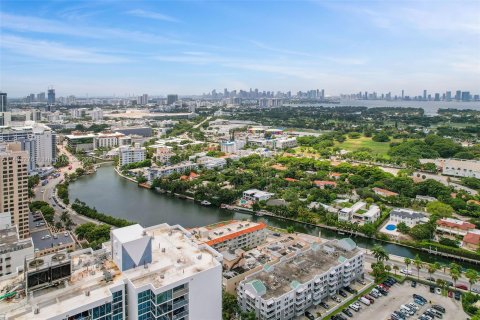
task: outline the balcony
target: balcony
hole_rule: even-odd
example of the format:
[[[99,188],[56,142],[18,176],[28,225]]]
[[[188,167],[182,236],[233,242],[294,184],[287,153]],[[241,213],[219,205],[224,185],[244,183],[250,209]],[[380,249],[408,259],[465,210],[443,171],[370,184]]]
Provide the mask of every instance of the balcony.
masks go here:
[[[173,303],[173,310],[175,310],[183,306],[189,305],[188,304],[188,300],[184,299],[181,300]]]
[[[172,320],[178,320],[183,318],[188,315],[188,311],[186,310],[184,311],[173,315]]]
[[[174,299],[183,296],[188,293],[188,288],[184,288],[179,290],[178,290],[174,292],[173,293],[173,297]]]

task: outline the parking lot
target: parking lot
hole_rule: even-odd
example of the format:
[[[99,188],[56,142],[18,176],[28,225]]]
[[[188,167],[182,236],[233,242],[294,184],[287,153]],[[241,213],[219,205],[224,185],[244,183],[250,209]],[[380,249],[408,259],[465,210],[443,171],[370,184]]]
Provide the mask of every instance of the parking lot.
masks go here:
[[[403,285],[397,284],[393,286],[387,296],[383,296],[375,300],[374,304],[368,306],[362,305],[362,309],[358,312],[353,312],[353,319],[365,320],[382,319],[389,319],[392,312],[399,309],[402,304],[413,302],[412,294],[415,293],[424,297],[428,302],[418,310],[412,319],[416,319],[433,304],[437,304],[443,306],[446,310],[443,319],[462,320],[469,318],[462,308],[461,302],[453,299],[429,292],[429,287],[419,283],[415,289],[410,286],[410,281],[406,281]]]
[[[311,313],[315,318],[320,319],[325,316],[335,311],[338,306],[343,304],[354,296],[354,294],[349,293],[345,290],[342,291],[347,295],[347,297],[343,297],[337,293],[336,297],[341,300],[341,302],[335,301],[330,298],[327,298],[321,301],[324,302],[328,305],[328,309],[320,305],[314,306],[306,310]],[[358,282],[352,282],[350,286],[353,289],[359,292],[363,290],[371,284],[373,280],[365,279],[365,286]],[[308,320],[307,316],[301,316],[296,319]],[[318,315],[321,314],[321,316]]]

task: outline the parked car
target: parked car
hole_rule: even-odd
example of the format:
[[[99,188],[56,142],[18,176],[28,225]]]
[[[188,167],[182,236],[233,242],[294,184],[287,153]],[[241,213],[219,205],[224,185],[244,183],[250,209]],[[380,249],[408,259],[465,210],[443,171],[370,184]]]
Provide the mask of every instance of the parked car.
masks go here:
[[[368,306],[371,304],[370,300],[364,297],[361,297],[359,300],[360,302]]]
[[[423,301],[423,302],[427,302],[427,300],[422,296],[417,294],[413,294],[413,298]]]
[[[326,309],[329,309],[329,305],[327,303],[323,302],[321,302],[320,305],[321,306]]]
[[[435,291],[435,287],[434,286],[430,286],[429,291],[430,289],[430,293],[434,293]]]
[[[442,293],[442,290],[438,287],[435,288],[435,293],[439,295],[443,294]]]
[[[454,298],[459,301],[461,298],[461,293],[457,291],[456,291],[454,295]]]
[[[309,311],[305,311],[304,315],[310,320],[315,320],[315,318]]]
[[[440,305],[432,305],[432,308],[439,311],[443,313],[447,312],[446,311],[444,307]]]
[[[346,308],[342,310],[343,313],[350,317],[353,317],[353,313],[351,311]]]
[[[343,297],[347,297],[348,296],[347,293],[346,294],[343,290],[339,290],[339,295]]]
[[[429,277],[426,279],[432,282],[435,282],[436,280],[432,277]]]
[[[467,286],[463,284],[457,284],[455,287],[459,289],[466,290],[468,290]]]
[[[375,301],[373,298],[368,295],[366,295],[363,297],[369,300],[372,305]]]
[[[415,288],[417,285],[416,281],[412,281],[411,283],[411,287]]]
[[[361,309],[355,304],[352,304],[348,307],[351,309],[355,311],[356,312],[357,312]]]

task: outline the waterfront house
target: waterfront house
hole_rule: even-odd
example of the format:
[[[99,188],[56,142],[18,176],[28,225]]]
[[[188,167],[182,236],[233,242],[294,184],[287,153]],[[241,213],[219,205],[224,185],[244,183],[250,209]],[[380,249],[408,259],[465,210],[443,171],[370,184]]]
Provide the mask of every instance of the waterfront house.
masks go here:
[[[454,235],[458,235],[465,236],[469,231],[474,230],[476,226],[473,224],[466,221],[450,218],[442,218],[436,222],[437,224],[437,231]]]

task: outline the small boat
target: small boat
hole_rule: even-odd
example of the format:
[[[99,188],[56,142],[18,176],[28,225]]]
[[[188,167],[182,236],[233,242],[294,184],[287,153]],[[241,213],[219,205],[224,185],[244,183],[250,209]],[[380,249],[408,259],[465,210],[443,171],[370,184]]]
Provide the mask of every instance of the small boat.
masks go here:
[[[338,234],[341,235],[345,235],[345,232],[339,231],[338,230]]]
[[[208,206],[212,204],[208,201],[204,200],[202,202],[201,200],[201,205]]]

